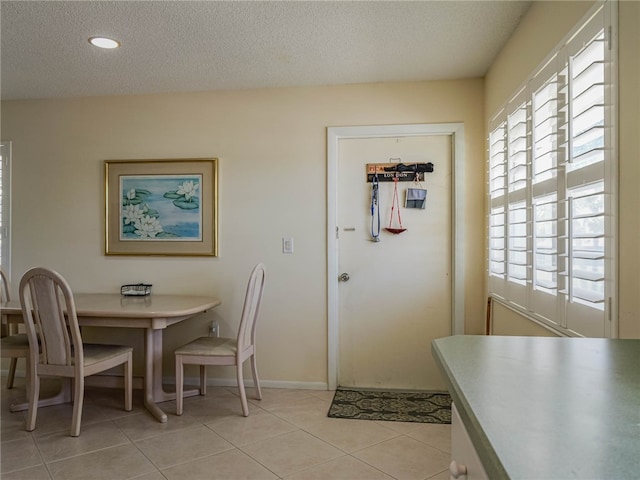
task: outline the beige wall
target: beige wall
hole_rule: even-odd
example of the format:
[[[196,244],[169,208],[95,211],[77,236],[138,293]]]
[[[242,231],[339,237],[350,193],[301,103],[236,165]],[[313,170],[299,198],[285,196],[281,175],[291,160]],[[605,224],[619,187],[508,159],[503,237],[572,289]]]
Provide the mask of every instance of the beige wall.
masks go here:
[[[513,310],[497,302],[495,300],[492,304],[492,333],[500,335],[537,336],[557,336],[552,331],[531,320],[527,319]]]
[[[165,375],[173,375],[172,349],[179,344],[205,333],[211,318],[220,321],[222,335],[234,335],[248,273],[255,262],[264,261],[269,271],[259,331],[260,376],[268,383],[323,386],[327,381],[326,202],[326,130],[328,126],[464,122],[466,138],[466,254],[466,331],[481,334],[484,320],[484,254],[482,242],[470,241],[484,237],[484,161],[483,79],[456,81],[212,92],[143,96],[87,98],[2,102],[2,140],[13,141],[13,182],[12,281],[15,287],[22,273],[36,264],[59,269],[77,292],[118,292],[120,284],[143,281],[153,283],[153,293],[217,294],[224,303],[213,312],[177,327],[170,327],[165,333]],[[108,257],[104,256],[103,165],[104,159],[219,157],[219,258]],[[295,254],[281,254],[281,237],[295,237]],[[130,332],[99,332],[105,338],[131,342]],[[133,335],[134,346],[141,346],[142,334]],[[232,376],[234,372],[218,373],[211,376]]]
[[[619,56],[620,97],[619,120],[619,261],[619,333],[621,338],[640,338],[640,162],[640,1],[624,1],[620,3],[619,24],[620,43]]]
[[[589,1],[534,1],[532,5],[507,43],[503,48],[487,73],[485,81],[485,104],[487,119],[491,118],[498,110],[516,91],[533,71],[563,38],[594,3]]]
[[[638,187],[640,183],[640,87],[640,2],[623,0],[619,4],[619,143],[619,272],[618,297],[619,337],[624,338],[640,338],[640,282],[638,275],[640,268],[640,218],[640,195]],[[492,66],[485,79],[485,110],[487,122],[516,90],[534,69],[592,6],[593,2],[556,1],[534,3],[514,34]],[[501,329],[507,322],[494,311],[494,333],[517,334],[531,329]]]

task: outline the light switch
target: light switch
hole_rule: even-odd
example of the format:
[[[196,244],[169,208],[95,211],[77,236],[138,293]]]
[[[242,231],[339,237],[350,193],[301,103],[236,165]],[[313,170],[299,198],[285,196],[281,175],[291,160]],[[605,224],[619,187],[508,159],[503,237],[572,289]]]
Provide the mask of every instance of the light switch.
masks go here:
[[[284,254],[292,254],[294,251],[294,241],[292,237],[283,237],[282,240],[282,250]]]

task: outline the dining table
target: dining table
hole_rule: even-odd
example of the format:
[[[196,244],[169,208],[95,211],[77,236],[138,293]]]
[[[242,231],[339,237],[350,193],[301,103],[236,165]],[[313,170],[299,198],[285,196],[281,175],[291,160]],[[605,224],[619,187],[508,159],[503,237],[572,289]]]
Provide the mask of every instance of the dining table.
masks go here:
[[[112,293],[76,293],[74,297],[78,321],[80,327],[103,327],[144,329],[144,356],[145,362],[144,385],[144,405],[159,422],[165,423],[168,417],[157,404],[161,402],[175,400],[177,394],[164,390],[162,381],[163,331],[168,327],[203,313],[221,304],[219,299],[209,296],[151,294],[143,296],[128,296]],[[1,303],[1,312],[9,323],[22,322],[22,311],[19,299]],[[39,400],[39,406],[53,405],[70,401],[70,389],[64,387],[55,397]],[[11,411],[19,411],[28,408],[28,403],[11,405]],[[198,394],[198,390],[185,392],[185,396]]]

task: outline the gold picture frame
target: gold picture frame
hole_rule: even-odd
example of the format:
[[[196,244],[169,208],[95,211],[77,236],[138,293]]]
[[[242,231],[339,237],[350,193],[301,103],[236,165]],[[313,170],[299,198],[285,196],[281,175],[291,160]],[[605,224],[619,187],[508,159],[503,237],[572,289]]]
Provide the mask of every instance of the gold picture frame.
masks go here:
[[[217,256],[218,182],[218,158],[204,158],[200,159],[105,160],[105,255]]]

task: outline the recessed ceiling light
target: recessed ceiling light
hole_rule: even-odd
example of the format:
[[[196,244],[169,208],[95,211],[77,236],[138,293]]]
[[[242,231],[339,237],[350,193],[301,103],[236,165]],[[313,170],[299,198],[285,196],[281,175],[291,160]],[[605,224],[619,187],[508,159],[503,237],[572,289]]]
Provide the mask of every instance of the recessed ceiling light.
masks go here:
[[[93,45],[100,48],[111,49],[117,48],[121,45],[118,41],[105,37],[96,36],[89,38],[89,42]]]

